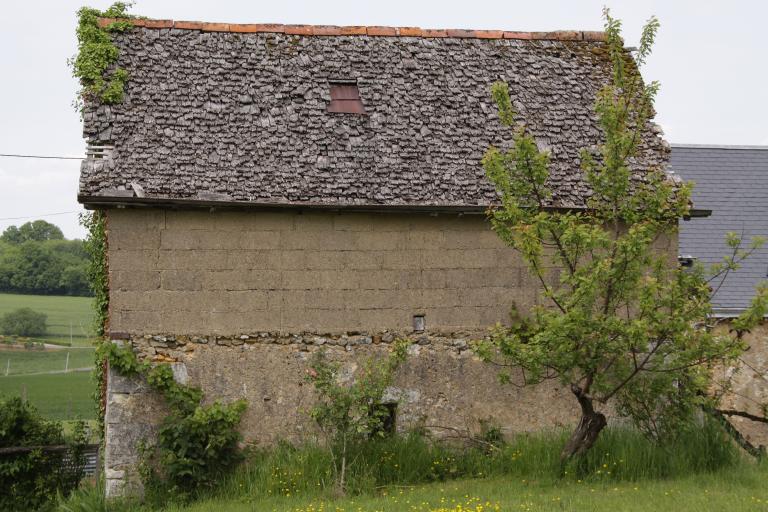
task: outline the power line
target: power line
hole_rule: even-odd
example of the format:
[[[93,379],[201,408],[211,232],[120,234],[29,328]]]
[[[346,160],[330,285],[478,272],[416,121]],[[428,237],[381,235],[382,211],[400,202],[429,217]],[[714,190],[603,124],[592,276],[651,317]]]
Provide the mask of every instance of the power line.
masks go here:
[[[33,218],[44,217],[63,215],[76,213],[80,213],[80,211],[70,211],[66,212],[62,212],[43,214],[27,216],[18,217],[14,217],[0,218],[0,221],[17,220],[21,220]]]
[[[39,159],[47,159],[70,160],[83,160],[83,157],[71,157],[53,156],[33,155],[11,154],[0,154],[0,157],[22,158]]]

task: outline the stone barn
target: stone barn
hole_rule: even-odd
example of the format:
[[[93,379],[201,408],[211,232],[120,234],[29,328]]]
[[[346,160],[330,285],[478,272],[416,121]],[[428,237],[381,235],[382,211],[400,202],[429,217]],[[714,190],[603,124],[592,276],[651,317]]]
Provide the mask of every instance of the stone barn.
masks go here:
[[[492,233],[484,213],[497,197],[480,164],[489,145],[506,146],[511,138],[498,121],[489,88],[497,79],[508,82],[516,111],[540,143],[551,151],[552,208],[583,209],[589,192],[580,173],[579,151],[601,142],[592,102],[611,74],[602,33],[576,31],[544,33],[403,28],[211,24],[134,19],[134,29],[113,36],[119,50],[119,65],[129,71],[124,100],[114,106],[86,100],[83,131],[91,148],[81,171],[79,199],[87,208],[103,210],[107,218],[110,338],[128,343],[145,359],[174,365],[176,377],[202,387],[208,400],[246,398],[249,404],[241,426],[246,441],[262,444],[314,435],[307,412],[313,397],[302,381],[308,355],[323,347],[354,370],[356,363],[404,335],[416,342],[389,398],[395,406],[396,428],[477,429],[481,421],[492,421],[509,433],[573,422],[575,414],[571,396],[553,384],[533,388],[499,387],[494,370],[482,364],[468,348],[471,340],[483,337],[493,323],[506,321],[512,303],[524,308],[539,301],[538,288],[519,258]],[[106,423],[106,475],[110,495],[128,492],[135,483],[136,443],[154,432],[164,404],[141,385],[109,372]],[[636,168],[666,165],[669,149],[654,126],[647,127]],[[676,257],[676,240],[663,240],[658,247]]]

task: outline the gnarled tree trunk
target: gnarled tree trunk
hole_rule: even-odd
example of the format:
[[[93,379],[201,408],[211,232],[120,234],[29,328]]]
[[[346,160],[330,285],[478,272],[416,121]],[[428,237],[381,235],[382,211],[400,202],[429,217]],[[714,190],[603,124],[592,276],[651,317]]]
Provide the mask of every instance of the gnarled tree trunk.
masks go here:
[[[561,463],[565,465],[573,456],[582,454],[589,450],[597,439],[603,428],[608,424],[605,415],[594,410],[592,398],[587,395],[581,387],[572,384],[571,389],[580,404],[582,415],[578,425],[571,435],[561,453]]]

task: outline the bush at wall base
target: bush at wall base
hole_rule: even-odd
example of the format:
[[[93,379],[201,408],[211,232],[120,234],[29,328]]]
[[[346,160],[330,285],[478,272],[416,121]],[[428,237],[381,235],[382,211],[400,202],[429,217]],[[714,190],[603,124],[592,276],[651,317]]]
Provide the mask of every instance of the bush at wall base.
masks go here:
[[[67,495],[77,487],[83,475],[84,460],[83,451],[87,438],[84,423],[77,424],[71,439],[65,439],[61,423],[42,418],[36,409],[18,397],[0,398],[0,511],[40,510],[48,507],[55,501],[57,494]]]

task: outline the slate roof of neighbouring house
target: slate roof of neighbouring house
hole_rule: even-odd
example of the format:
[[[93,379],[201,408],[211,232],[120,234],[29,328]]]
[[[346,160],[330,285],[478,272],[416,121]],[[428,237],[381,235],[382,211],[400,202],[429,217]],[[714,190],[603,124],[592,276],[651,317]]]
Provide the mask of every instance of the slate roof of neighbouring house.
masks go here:
[[[109,106],[87,100],[84,115],[84,133],[90,144],[107,143],[115,147],[104,159],[86,159],[81,170],[79,200],[87,204],[119,202],[136,192],[145,201],[216,200],[241,204],[348,207],[483,208],[495,201],[496,194],[484,174],[480,160],[489,145],[509,145],[509,132],[501,127],[489,91],[493,81],[507,80],[516,111],[540,144],[551,150],[553,207],[583,207],[589,191],[581,176],[579,150],[596,146],[601,139],[593,107],[596,92],[608,81],[610,69],[602,33],[584,32],[535,33],[404,28],[210,24],[137,19],[133,30],[113,36],[120,51],[119,63],[130,74],[123,103]],[[330,82],[352,79],[357,83],[366,115],[327,113]],[[635,168],[664,167],[670,151],[654,126],[649,122]]]
[[[706,218],[697,218],[681,223],[679,245],[681,255],[690,255],[705,263],[715,263],[729,252],[724,241],[727,232],[736,232],[748,239],[754,236],[768,236],[768,146],[728,146],[672,145],[671,167],[683,180],[695,182],[693,200],[697,208],[713,210],[711,216]],[[743,267],[729,275],[713,299],[713,305],[722,315],[735,314],[747,307],[757,284],[768,276],[768,248],[763,247],[744,262]]]

